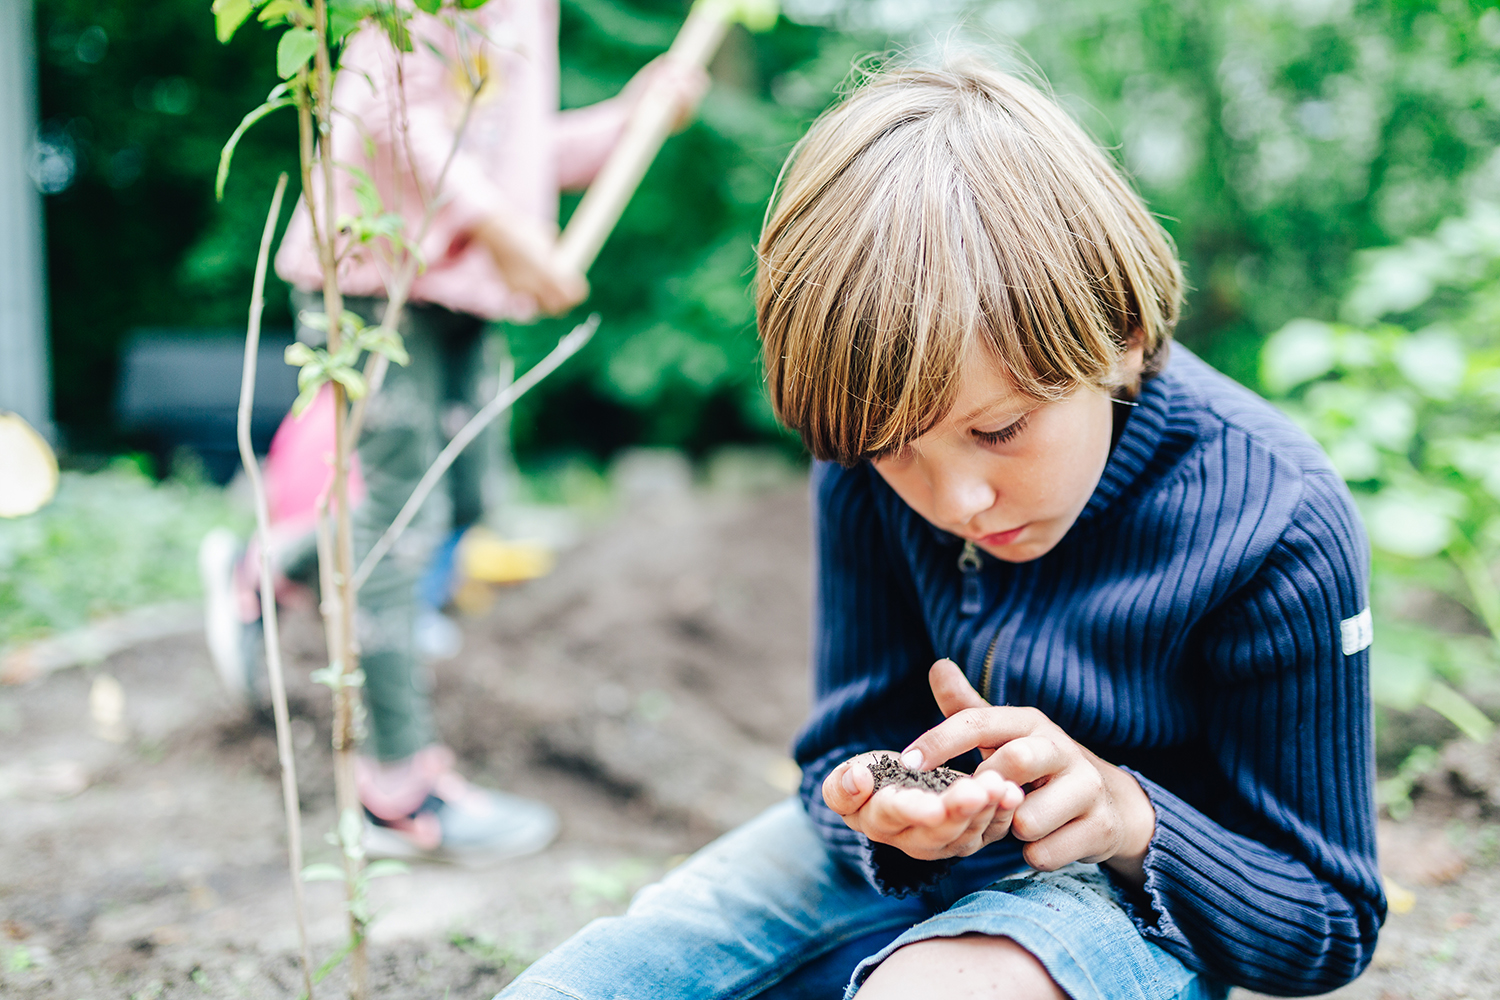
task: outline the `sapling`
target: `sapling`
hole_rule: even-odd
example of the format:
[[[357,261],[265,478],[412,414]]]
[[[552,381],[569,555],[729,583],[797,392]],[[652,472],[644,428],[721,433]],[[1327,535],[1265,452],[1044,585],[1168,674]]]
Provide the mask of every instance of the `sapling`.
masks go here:
[[[395,870],[394,866],[366,867],[360,840],[363,821],[354,781],[354,755],[362,729],[362,710],[358,693],[363,681],[354,634],[355,592],[352,579],[353,545],[348,493],[349,470],[360,414],[351,414],[350,402],[365,399],[369,384],[358,366],[363,356],[376,384],[386,362],[408,362],[398,330],[403,305],[422,263],[416,248],[439,202],[444,175],[424,192],[424,221],[414,240],[406,238],[402,216],[385,212],[374,183],[354,166],[334,163],[331,147],[336,46],[367,21],[383,30],[397,56],[411,48],[408,10],[394,3],[363,0],[218,0],[213,4],[220,40],[227,42],[253,12],[266,25],[286,25],[277,48],[277,71],[284,81],[234,131],[222,154],[217,187],[221,197],[236,145],[247,129],[275,110],[291,106],[297,109],[300,174],[323,278],[323,313],[303,316],[304,324],[326,331],[326,348],[297,344],[288,349],[287,362],[300,368],[297,412],[305,408],[326,384],[332,394],[334,419],[331,483],[319,506],[317,523],[321,601],[329,664],[313,676],[332,690],[334,767],[337,822],[330,839],[339,848],[349,924],[347,944],[315,975],[303,940],[304,979],[307,992],[344,954],[350,957],[351,996],[362,997],[367,993],[366,933],[371,917],[367,893],[369,879]],[[387,309],[375,328],[343,309],[337,266],[346,253],[374,253],[385,259]],[[334,170],[353,170],[362,214],[340,219],[334,195]],[[280,666],[272,590],[262,568],[268,661]],[[418,0],[420,9],[457,21],[485,0],[443,4],[438,0]],[[275,697],[279,746],[284,743],[283,780],[294,773],[286,735],[284,694]],[[478,60],[460,57],[470,90],[469,108],[486,83]],[[268,236],[262,252],[251,324],[257,326]],[[328,878],[328,868],[313,865],[301,875],[310,879]],[[293,865],[300,868],[300,842],[292,829]],[[242,386],[242,410],[249,405],[253,381]],[[288,805],[288,824],[296,827],[294,794]],[[305,925],[299,884],[297,898],[299,928]],[[463,137],[459,128],[448,156],[449,164]],[[260,507],[265,503],[258,476],[252,476]],[[254,455],[245,454],[248,471]]]

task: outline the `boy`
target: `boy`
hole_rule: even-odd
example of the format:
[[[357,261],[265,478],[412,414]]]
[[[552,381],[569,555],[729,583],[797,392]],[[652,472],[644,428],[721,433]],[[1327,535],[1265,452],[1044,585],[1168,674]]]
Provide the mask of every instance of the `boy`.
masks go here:
[[[1099,149],[1049,99],[1014,78],[977,66],[881,74],[819,120],[795,152],[762,235],[757,305],[772,404],[813,453],[818,571],[815,708],[797,740],[802,802],[773,808],[641,893],[624,917],[595,922],[512,984],[503,997],[814,997],[844,982],[862,998],[972,996],[1106,998],[1223,997],[1231,984],[1282,994],[1317,994],[1352,980],[1369,961],[1385,908],[1374,853],[1365,540],[1346,490],[1315,445],[1269,406],[1169,342],[1180,300],[1180,270],[1167,236]],[[950,761],[971,773],[942,791],[875,786],[870,755],[882,750],[923,771]]]

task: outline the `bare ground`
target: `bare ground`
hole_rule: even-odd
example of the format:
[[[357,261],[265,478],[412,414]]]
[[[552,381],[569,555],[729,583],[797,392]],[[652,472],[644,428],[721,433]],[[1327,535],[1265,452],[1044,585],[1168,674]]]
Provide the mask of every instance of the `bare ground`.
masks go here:
[[[565,819],[559,842],[539,856],[480,870],[433,866],[375,883],[371,962],[376,997],[488,998],[528,962],[596,915],[621,911],[630,894],[701,844],[787,794],[795,778],[785,748],[806,707],[806,642],[810,588],[805,495],[796,487],[746,498],[666,491],[642,497],[565,556],[553,576],[500,594],[487,613],[467,621],[465,651],[434,669],[439,727],[476,780],[552,801]],[[0,996],[19,998],[291,997],[300,992],[273,736],[268,719],[243,717],[220,691],[199,638],[181,637],[138,646],[88,667],[0,691]],[[1410,895],[1411,909],[1391,916],[1371,971],[1335,996],[1352,1000],[1500,998],[1500,831],[1475,790],[1435,785],[1407,824],[1382,823],[1389,876]],[[318,626],[306,612],[290,616],[287,631],[309,861],[332,855],[322,840],[332,821],[325,693],[304,679],[321,662]],[[319,960],[334,952],[342,933],[339,886],[309,885],[310,931]],[[114,679],[125,696],[124,726],[100,731],[89,705],[110,691]],[[322,994],[343,992],[336,972]]]

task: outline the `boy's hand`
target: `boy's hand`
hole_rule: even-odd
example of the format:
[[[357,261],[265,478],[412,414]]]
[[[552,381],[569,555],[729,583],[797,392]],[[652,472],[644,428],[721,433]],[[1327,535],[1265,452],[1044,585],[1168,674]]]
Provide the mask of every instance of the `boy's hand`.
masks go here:
[[[976,772],[976,779],[991,773],[1028,791],[1010,819],[1009,832],[1027,845],[1022,852],[1028,865],[1047,872],[1076,861],[1102,863],[1137,885],[1144,883],[1143,860],[1155,827],[1155,813],[1148,797],[1132,776],[1079,745],[1041,712],[1032,708],[987,705],[952,661],[940,659],[930,670],[929,681],[947,720],[927,732],[903,752],[902,759],[909,767],[928,770],[972,749],[979,749],[985,759]]]
[[[851,828],[877,842],[892,845],[912,857],[925,861],[967,856],[1006,834],[1012,813],[1024,796],[1020,788],[993,772],[959,779],[940,794],[922,789],[886,786],[873,795],[874,779],[868,764],[875,755],[866,753],[841,764],[823,781],[823,799]]]

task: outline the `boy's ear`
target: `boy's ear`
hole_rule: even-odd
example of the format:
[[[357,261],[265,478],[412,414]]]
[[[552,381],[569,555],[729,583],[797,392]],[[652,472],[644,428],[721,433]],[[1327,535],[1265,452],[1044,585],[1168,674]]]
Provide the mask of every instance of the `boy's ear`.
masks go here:
[[[1120,386],[1133,396],[1138,392],[1145,365],[1144,350],[1145,335],[1141,327],[1135,327],[1125,336],[1125,349],[1119,360]]]

